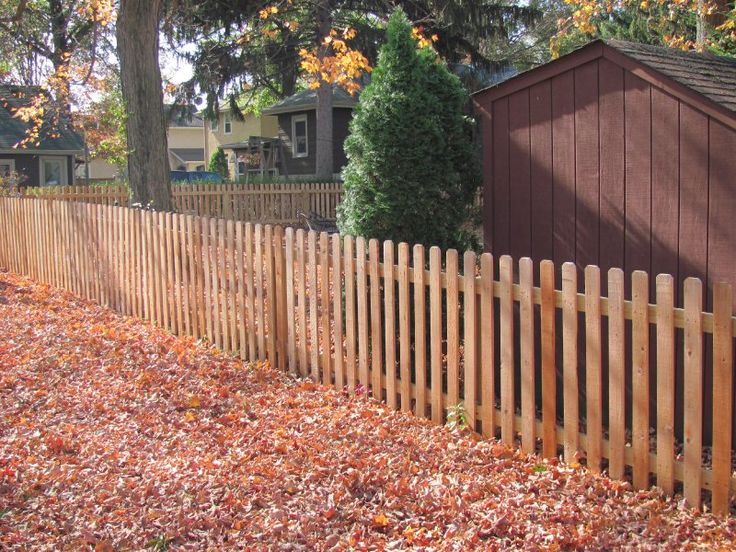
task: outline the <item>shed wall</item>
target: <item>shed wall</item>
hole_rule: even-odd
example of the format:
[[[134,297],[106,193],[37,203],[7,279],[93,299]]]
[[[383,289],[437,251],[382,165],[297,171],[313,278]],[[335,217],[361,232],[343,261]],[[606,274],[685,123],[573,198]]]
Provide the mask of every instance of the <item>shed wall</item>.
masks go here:
[[[715,281],[736,281],[736,131],[605,58],[598,58],[511,94],[485,103],[482,93],[475,98],[481,108],[484,134],[485,193],[484,234],[486,249],[497,255],[529,256],[537,260],[552,258],[559,268],[563,262],[574,261],[580,268],[593,263],[605,271],[612,267],[622,267],[628,275],[636,269],[649,272],[654,287],[654,274],[670,273],[679,281],[677,303],[681,303],[682,280],[690,276],[700,277],[710,288]]]

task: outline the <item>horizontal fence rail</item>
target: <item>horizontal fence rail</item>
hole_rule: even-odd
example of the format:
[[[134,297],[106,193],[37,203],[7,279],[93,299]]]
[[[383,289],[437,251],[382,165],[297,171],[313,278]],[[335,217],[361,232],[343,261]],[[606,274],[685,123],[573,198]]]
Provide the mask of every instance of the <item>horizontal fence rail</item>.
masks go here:
[[[219,217],[248,222],[287,226],[304,225],[305,219],[298,214],[313,215],[329,220],[335,220],[337,216],[337,206],[342,200],[344,191],[342,183],[295,183],[205,184],[172,184],[172,197],[175,209],[178,213]],[[33,187],[7,189],[7,194],[55,200],[77,201],[104,205],[131,206],[129,188],[123,184],[103,186],[79,186]],[[482,205],[482,196],[479,191],[475,204],[479,209]]]
[[[332,220],[336,219],[336,207],[342,198],[343,190],[341,183],[295,183],[208,184],[172,184],[172,198],[175,210],[180,213],[202,216],[222,217],[235,220],[264,223],[275,225],[299,225],[305,222],[299,213],[307,215],[315,214],[323,218]],[[129,189],[125,184],[104,186],[72,186],[16,188],[8,190],[8,194],[47,199],[73,201],[105,205],[130,206]]]
[[[692,277],[684,283],[684,309],[674,308],[674,281],[669,275],[656,276],[651,297],[649,275],[636,271],[628,283],[619,269],[604,274],[591,265],[580,276],[574,265],[501,258],[399,244],[188,214],[162,213],[90,203],[0,197],[0,265],[181,334],[205,339],[248,360],[267,360],[276,367],[352,393],[368,393],[394,407],[443,424],[449,409],[462,412],[469,426],[484,435],[548,457],[559,456],[645,488],[656,483],[667,493],[682,492],[690,505],[699,507],[706,496],[716,512],[727,514],[735,487],[732,459],[734,337],[736,330],[731,288],[723,283],[714,285],[714,312],[703,312],[703,283]]]

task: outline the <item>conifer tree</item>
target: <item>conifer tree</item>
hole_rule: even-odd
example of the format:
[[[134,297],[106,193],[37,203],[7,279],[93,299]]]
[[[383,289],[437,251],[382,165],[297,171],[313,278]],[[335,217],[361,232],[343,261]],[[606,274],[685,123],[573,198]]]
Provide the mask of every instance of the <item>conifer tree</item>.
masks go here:
[[[225,179],[229,179],[229,173],[227,159],[225,154],[222,148],[217,148],[213,153],[209,161],[208,167],[208,171],[217,173]]]
[[[402,10],[396,10],[389,20],[386,43],[381,49],[371,82],[362,93],[351,124],[351,132],[346,142],[348,162],[343,174],[346,195],[338,211],[338,225],[342,233],[365,237],[464,249],[477,245],[469,228],[474,215],[473,201],[480,182],[479,163],[472,140],[470,119],[465,116],[468,98],[458,78],[450,72],[431,47],[431,41],[418,37]]]

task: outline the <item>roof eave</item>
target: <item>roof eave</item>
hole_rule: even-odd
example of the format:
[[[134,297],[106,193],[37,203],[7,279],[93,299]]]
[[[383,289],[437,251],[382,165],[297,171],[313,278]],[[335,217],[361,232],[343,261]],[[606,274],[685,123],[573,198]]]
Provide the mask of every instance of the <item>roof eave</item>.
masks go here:
[[[472,94],[473,99],[476,104],[491,102],[498,98],[509,95],[517,91],[534,85],[540,82],[596,59],[602,57],[604,44],[602,40],[596,40],[566,55],[545,64],[520,73],[504,81],[478,91]]]
[[[308,111],[312,111],[317,109],[316,104],[311,104],[307,105],[273,107],[264,109],[262,112],[263,115],[275,115]],[[338,108],[353,109],[356,105],[356,103],[339,102],[333,102],[333,109]]]
[[[645,81],[663,90],[669,94],[685,102],[736,131],[736,113],[728,109],[693,89],[680,83],[651,67],[631,57],[604,43],[603,48],[603,57],[625,69]]]
[[[34,155],[42,154],[59,155],[69,155],[84,154],[84,149],[59,149],[37,148],[7,148],[3,149],[0,149],[0,154],[11,154]]]
[[[602,57],[623,68],[645,81],[684,101],[732,129],[736,129],[736,113],[715,102],[709,98],[631,57],[600,40],[595,40],[587,45],[558,59],[520,74],[493,86],[480,90],[473,94],[473,102],[480,111],[487,111],[496,99],[507,96],[579,66]]]

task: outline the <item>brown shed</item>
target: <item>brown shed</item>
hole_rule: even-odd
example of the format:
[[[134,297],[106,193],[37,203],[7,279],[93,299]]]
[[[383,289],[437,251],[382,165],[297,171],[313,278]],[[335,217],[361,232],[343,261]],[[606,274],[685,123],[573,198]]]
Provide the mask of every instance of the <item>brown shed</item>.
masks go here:
[[[645,270],[651,275],[671,273],[680,285],[687,276],[697,276],[710,285],[723,280],[736,286],[736,61],[709,55],[617,41],[596,41],[568,55],[475,94],[474,101],[482,122],[484,174],[484,234],[486,249],[497,255],[510,254],[515,258],[552,259],[557,265],[572,260],[580,267],[594,263],[604,270],[618,266],[626,271]]]

